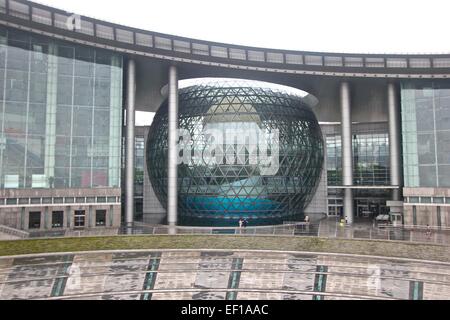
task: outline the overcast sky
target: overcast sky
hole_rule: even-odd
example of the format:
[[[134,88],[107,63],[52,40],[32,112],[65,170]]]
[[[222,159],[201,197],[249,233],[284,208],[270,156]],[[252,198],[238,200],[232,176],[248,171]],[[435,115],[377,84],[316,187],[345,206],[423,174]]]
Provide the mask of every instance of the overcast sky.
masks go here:
[[[37,2],[60,8],[72,12],[126,25],[164,33],[206,40],[260,47],[299,50],[338,52],[377,53],[450,53],[450,0],[373,0],[313,0],[307,1],[291,0],[145,0],[38,0]]]

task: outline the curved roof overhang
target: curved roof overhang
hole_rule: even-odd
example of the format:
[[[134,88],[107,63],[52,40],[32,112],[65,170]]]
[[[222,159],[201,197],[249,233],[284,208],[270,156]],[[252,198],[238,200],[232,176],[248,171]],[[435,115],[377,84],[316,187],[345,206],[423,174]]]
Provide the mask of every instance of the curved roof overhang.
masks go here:
[[[268,49],[242,46],[198,40],[153,32],[124,26],[66,12],[58,9],[24,0],[2,0],[0,4],[0,25],[39,34],[61,40],[115,51],[128,55],[160,59],[175,63],[185,63],[226,68],[266,72],[320,76],[397,79],[441,79],[450,78],[450,54],[357,54],[312,52]]]

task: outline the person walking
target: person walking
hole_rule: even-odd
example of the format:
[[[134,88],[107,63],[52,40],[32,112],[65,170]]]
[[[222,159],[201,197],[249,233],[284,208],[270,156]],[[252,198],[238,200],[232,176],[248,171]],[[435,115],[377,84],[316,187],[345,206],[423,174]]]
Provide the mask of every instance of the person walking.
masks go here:
[[[430,225],[427,225],[427,230],[426,234],[428,239],[431,239],[432,235],[432,231]]]
[[[245,221],[241,218],[240,217],[239,224],[239,228],[243,228],[244,222]]]
[[[305,217],[306,230],[308,234],[310,231],[310,218],[307,214]]]

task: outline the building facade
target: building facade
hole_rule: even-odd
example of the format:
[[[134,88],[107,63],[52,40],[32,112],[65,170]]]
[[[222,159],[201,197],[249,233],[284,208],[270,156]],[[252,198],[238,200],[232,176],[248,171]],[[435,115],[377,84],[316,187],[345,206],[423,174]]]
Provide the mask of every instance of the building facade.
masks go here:
[[[57,41],[11,29],[1,28],[0,35],[0,92],[0,190],[2,223],[17,228],[34,231],[52,229],[75,228],[116,227],[120,225],[121,158],[120,154],[122,131],[122,55]]]
[[[313,110],[322,130],[324,145],[324,170],[316,193],[305,213],[347,217],[348,223],[390,213],[394,220],[410,227],[430,225],[443,228],[450,226],[450,62],[450,55],[366,55],[273,50],[216,43],[184,38],[121,26],[22,0],[1,0],[0,5],[0,224],[36,232],[82,229],[118,228],[122,225],[132,225],[136,219],[158,223],[178,224],[180,184],[176,159],[177,142],[175,136],[179,118],[179,81],[196,78],[234,78],[263,81],[304,90],[317,100]],[[149,178],[145,148],[150,128],[135,127],[135,111],[157,112],[162,104],[167,107],[167,198],[159,202]]]

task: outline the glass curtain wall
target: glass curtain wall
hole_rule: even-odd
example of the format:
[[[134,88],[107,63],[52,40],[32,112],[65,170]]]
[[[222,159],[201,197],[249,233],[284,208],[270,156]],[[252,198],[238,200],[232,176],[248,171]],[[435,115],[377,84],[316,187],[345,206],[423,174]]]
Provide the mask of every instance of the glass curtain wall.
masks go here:
[[[122,57],[113,53],[51,40],[50,39],[0,27],[0,188],[71,188],[120,187],[120,153],[122,122]]]
[[[387,133],[383,133],[376,130],[370,132],[372,128],[367,127],[360,133],[353,134],[353,153],[354,175],[354,186],[386,186],[390,184],[389,141],[389,137]],[[327,144],[327,159],[328,181],[328,186],[340,186],[343,184],[342,177],[342,154],[341,135],[329,133],[326,138]],[[341,130],[338,126],[334,130]]]
[[[358,134],[353,137],[354,170],[354,184],[360,186],[385,186],[390,184],[389,142],[389,137],[387,133],[372,134]]]
[[[406,82],[402,84],[402,117],[403,139],[404,168],[405,184],[406,187],[450,187],[450,84],[447,82]]]

